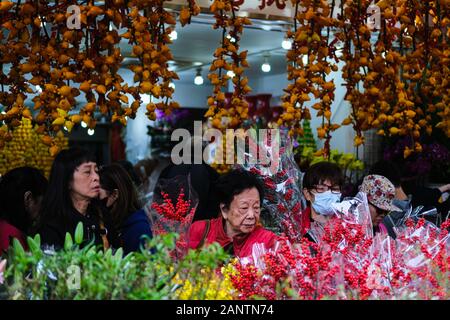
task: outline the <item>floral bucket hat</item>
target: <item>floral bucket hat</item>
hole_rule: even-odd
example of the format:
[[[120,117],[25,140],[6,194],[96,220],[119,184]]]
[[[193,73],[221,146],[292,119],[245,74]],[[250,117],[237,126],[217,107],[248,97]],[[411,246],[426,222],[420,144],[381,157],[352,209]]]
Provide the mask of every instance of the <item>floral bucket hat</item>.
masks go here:
[[[378,175],[367,175],[364,179],[359,189],[367,195],[368,202],[382,210],[391,211],[402,211],[392,203],[395,198],[395,187],[386,177]]]

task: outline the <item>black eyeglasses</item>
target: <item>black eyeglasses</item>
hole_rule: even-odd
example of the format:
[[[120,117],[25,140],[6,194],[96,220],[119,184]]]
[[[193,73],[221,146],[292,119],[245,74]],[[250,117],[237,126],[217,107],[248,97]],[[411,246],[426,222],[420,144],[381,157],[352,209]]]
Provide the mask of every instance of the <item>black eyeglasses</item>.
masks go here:
[[[341,193],[341,187],[336,185],[334,186],[332,186],[324,184],[319,184],[314,186],[313,186],[311,190],[312,190],[316,193],[323,193],[330,190],[333,194],[337,194]]]

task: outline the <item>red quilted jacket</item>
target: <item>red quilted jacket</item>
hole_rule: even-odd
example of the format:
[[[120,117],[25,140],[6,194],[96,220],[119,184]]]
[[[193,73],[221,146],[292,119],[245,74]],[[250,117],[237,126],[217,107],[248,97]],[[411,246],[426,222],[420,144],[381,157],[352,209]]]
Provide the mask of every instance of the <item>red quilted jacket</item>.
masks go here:
[[[248,256],[252,254],[253,245],[257,243],[264,244],[266,249],[272,248],[276,242],[277,236],[272,232],[267,230],[260,226],[257,226],[251,233],[240,236],[237,236],[232,239],[228,237],[223,227],[223,217],[210,220],[210,228],[205,240],[205,244],[209,244],[217,241],[222,247],[225,247],[232,243],[235,257],[241,257],[239,258]],[[195,249],[200,245],[204,236],[206,229],[208,220],[201,220],[193,223],[190,228],[189,233],[189,247]]]

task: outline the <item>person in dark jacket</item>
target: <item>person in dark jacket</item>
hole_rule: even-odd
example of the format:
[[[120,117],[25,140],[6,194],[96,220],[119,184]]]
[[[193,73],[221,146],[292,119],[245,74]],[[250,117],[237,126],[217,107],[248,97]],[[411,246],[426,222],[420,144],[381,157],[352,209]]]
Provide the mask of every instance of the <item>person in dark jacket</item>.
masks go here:
[[[393,161],[381,160],[374,164],[368,174],[377,174],[385,177],[395,186],[395,197],[393,204],[401,210],[399,211],[392,212],[384,218],[383,224],[387,227],[390,236],[395,239],[396,237],[394,227],[402,220],[405,215],[411,208],[415,208],[419,206],[423,206],[422,212],[436,207],[442,216],[441,220],[445,220],[445,216],[448,212],[444,204],[439,203],[439,199],[442,194],[450,190],[450,184],[436,188],[418,187],[410,188],[411,193],[407,195],[403,188],[401,178],[401,170]],[[425,217],[429,219],[436,224],[436,217]]]
[[[146,214],[138,200],[137,192],[131,178],[122,166],[118,164],[111,164],[100,169],[100,183],[101,187],[99,197],[108,211],[109,218],[112,224],[116,238],[111,245],[116,248],[122,247],[125,254],[130,252],[137,251],[144,245],[146,238],[152,238],[151,226],[148,218]]]
[[[92,242],[97,245],[101,245],[105,248],[109,248],[109,242],[107,238],[107,227],[104,222],[101,212],[92,200],[97,198],[100,191],[100,187],[97,164],[93,155],[82,149],[76,148],[71,148],[66,150],[62,150],[56,157],[52,165],[49,180],[48,190],[44,197],[40,213],[41,220],[37,229],[37,233],[41,234],[41,242],[43,245],[52,246],[56,249],[61,249],[64,244],[66,233],[74,234],[76,228],[79,222],[83,222],[84,236],[84,241],[83,245]]]
[[[27,246],[26,241],[26,237],[30,232],[37,219],[43,196],[47,188],[48,182],[44,176],[38,169],[29,167],[19,167],[8,172],[0,179],[0,254],[9,248],[11,238],[17,238],[26,249]]]

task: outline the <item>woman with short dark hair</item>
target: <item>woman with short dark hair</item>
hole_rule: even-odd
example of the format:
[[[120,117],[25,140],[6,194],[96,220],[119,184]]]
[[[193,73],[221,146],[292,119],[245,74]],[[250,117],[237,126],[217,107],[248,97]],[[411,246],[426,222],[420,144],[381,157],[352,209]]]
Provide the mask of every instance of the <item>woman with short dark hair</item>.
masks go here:
[[[29,233],[38,217],[39,211],[43,196],[47,188],[48,183],[46,178],[38,169],[29,167],[20,167],[7,172],[0,180],[0,254],[9,247],[11,238],[17,238],[26,248],[26,237]]]
[[[104,225],[103,217],[100,210],[92,201],[98,197],[100,191],[100,187],[97,164],[94,156],[85,150],[77,148],[71,148],[66,150],[62,150],[56,157],[52,165],[50,174],[48,190],[43,200],[41,211],[42,218],[38,232],[41,236],[41,243],[48,245],[53,246],[57,249],[63,247],[66,233],[74,234],[76,228],[79,222],[83,222],[84,234],[84,242],[93,242],[98,245],[102,243],[104,248],[109,248],[109,243],[107,237],[107,229]]]
[[[246,171],[234,170],[219,178],[215,185],[215,189],[219,200],[220,216],[214,219],[197,221],[191,225],[189,233],[189,248],[198,248],[206,244],[217,242],[228,252],[233,255],[239,257],[245,257],[251,255],[254,244],[263,244],[267,249],[273,247],[277,239],[275,234],[263,228],[259,222],[262,203],[264,196],[263,188],[253,174]]]

